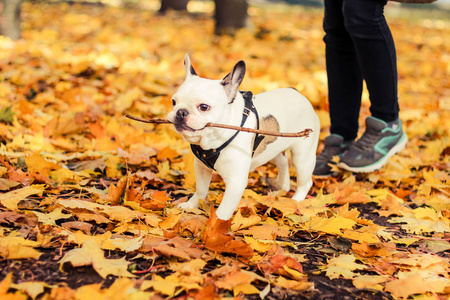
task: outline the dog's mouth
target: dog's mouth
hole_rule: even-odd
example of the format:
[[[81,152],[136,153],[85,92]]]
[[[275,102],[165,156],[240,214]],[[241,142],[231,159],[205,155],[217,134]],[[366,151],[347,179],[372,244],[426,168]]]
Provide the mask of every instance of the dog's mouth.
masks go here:
[[[192,132],[196,130],[188,126],[183,122],[180,123],[175,123],[174,126],[175,124],[175,129],[180,132],[185,131],[190,131]]]
[[[189,126],[184,122],[175,122],[174,125],[176,130],[180,132],[186,131],[190,132],[194,132],[202,130],[207,126],[197,129],[195,129]]]

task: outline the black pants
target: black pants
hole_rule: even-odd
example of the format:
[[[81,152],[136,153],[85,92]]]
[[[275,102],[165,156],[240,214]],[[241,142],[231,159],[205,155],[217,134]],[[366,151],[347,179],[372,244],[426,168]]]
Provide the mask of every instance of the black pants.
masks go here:
[[[326,66],[328,78],[329,105],[331,124],[330,132],[340,134],[346,140],[352,140],[356,138],[358,130],[358,121],[361,104],[361,97],[363,86],[363,80],[365,80],[369,93],[371,102],[370,111],[372,116],[388,122],[396,120],[399,112],[397,92],[397,68],[395,46],[389,27],[384,17],[384,7],[387,1],[377,0],[325,0],[324,30],[326,34],[324,38],[326,46]]]

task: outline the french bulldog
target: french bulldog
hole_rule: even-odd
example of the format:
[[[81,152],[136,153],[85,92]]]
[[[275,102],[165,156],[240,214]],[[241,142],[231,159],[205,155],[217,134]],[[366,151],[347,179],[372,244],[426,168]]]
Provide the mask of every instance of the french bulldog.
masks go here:
[[[207,197],[212,174],[214,170],[223,178],[226,186],[223,199],[216,212],[218,219],[229,220],[238,206],[248,182],[248,175],[251,170],[270,161],[276,165],[278,172],[276,181],[278,188],[286,191],[290,191],[290,180],[288,156],[285,151],[290,149],[292,162],[296,170],[297,180],[297,189],[292,198],[298,201],[304,200],[312,185],[312,174],[316,159],[316,152],[320,130],[319,118],[308,100],[296,90],[292,88],[282,88],[266,92],[253,96],[251,92],[240,92],[239,88],[243,80],[246,70],[245,61],[239,61],[230,73],[221,80],[212,80],[199,77],[192,66],[188,54],[184,57],[185,73],[185,80],[172,98],[173,109],[168,115],[168,120],[173,123],[177,132],[189,143],[196,158],[194,164],[196,179],[196,192],[187,202],[177,205],[184,210],[198,207],[199,200]],[[313,130],[307,138],[278,137],[205,126],[211,122],[281,132],[297,132],[309,128]]]

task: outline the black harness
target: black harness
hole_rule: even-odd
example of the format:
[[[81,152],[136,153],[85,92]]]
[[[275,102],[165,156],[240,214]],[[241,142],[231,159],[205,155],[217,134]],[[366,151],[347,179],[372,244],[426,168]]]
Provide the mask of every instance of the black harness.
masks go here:
[[[234,135],[218,148],[214,149],[205,150],[198,145],[191,144],[191,149],[195,156],[207,166],[208,168],[213,169],[216,162],[219,157],[221,151],[233,141],[239,133],[237,130]],[[258,113],[254,105],[252,100],[253,96],[252,92],[248,91],[240,91],[244,99],[245,105],[243,112],[243,115],[240,127],[244,125],[251,111],[255,114],[257,122],[257,129],[259,129],[259,118]],[[253,145],[252,156],[259,145],[264,138],[264,135],[256,134]]]

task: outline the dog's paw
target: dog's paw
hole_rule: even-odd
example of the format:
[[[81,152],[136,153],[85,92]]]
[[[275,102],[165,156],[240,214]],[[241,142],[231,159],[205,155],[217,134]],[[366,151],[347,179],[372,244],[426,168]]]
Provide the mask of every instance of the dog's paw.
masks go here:
[[[193,204],[188,201],[188,202],[181,203],[177,205],[178,208],[186,210],[192,209],[196,208]]]

